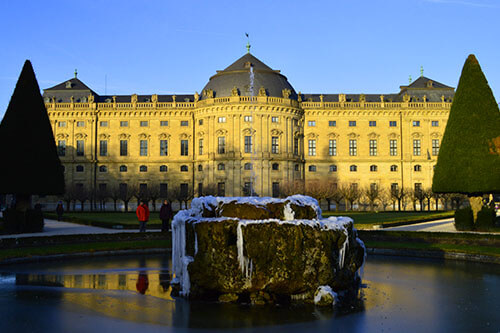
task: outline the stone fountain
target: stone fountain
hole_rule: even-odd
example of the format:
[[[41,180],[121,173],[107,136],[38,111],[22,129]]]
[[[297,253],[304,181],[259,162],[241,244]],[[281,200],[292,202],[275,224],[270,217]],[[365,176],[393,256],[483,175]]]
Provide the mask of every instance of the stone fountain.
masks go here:
[[[191,209],[181,211],[174,217],[172,237],[173,244],[172,257],[174,278],[172,284],[177,286],[180,294],[191,299],[217,299],[222,302],[250,302],[254,304],[279,303],[285,301],[309,302],[323,305],[335,303],[340,295],[356,289],[360,282],[358,271],[363,265],[366,252],[363,243],[358,237],[351,218],[343,217],[333,217],[322,219],[318,202],[311,197],[296,195],[284,199],[248,197],[241,198],[221,197],[204,197],[192,199]]]

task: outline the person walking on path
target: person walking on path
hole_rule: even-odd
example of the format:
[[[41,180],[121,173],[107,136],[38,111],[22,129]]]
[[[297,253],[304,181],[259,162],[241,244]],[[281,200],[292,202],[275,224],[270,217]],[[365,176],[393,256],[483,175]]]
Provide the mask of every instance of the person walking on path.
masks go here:
[[[64,211],[63,205],[61,201],[59,201],[56,207],[56,212],[58,221],[61,221],[62,219],[62,218]]]
[[[160,209],[160,218],[162,222],[161,231],[165,232],[169,231],[170,227],[170,221],[172,217],[173,214],[171,205],[168,200],[165,199]]]
[[[145,232],[146,230],[146,224],[149,219],[150,212],[148,207],[143,200],[141,200],[139,205],[136,210],[136,215],[137,215],[140,227],[140,232]]]

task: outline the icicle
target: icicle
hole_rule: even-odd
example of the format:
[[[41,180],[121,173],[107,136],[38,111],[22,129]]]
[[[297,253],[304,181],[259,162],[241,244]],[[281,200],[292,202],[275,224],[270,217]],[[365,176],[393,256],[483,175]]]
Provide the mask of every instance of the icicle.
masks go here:
[[[342,269],[344,265],[345,255],[347,248],[349,244],[349,239],[347,229],[343,228],[345,229],[343,230],[346,237],[346,238],[341,249],[339,251],[339,260],[338,258],[339,264],[339,268]]]
[[[194,230],[195,238],[195,255],[197,254],[198,250],[198,243],[196,230]]]
[[[284,212],[283,212],[285,220],[288,221],[293,221],[294,219],[295,212],[293,211],[291,207],[291,203],[289,201],[284,207]]]
[[[244,241],[242,231],[241,223],[238,223],[237,230],[237,245],[238,257],[239,265],[243,275],[244,275],[247,280],[251,280],[251,276],[253,271],[253,264],[252,260],[245,257],[244,254]]]
[[[189,273],[187,267],[193,261],[192,257],[186,255],[185,251],[186,247],[186,233],[185,224],[186,216],[182,213],[178,213],[174,218],[172,225],[173,229],[172,236],[172,269],[175,276],[173,282],[179,282],[180,284],[182,295],[189,295],[190,283]]]

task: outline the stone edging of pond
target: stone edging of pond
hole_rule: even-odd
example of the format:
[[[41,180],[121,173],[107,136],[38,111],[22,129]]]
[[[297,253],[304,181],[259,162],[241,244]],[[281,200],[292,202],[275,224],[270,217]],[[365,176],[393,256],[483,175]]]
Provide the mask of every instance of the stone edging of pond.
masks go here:
[[[76,259],[92,257],[113,256],[127,255],[148,254],[162,254],[166,253],[171,254],[171,248],[151,248],[149,249],[142,249],[120,250],[101,251],[60,254],[41,256],[37,256],[14,258],[5,259],[0,262],[0,266],[5,265],[12,264],[25,263],[40,262],[61,260],[72,259]]]
[[[410,257],[423,258],[444,259],[459,260],[486,263],[500,264],[500,257],[491,256],[483,255],[454,252],[431,251],[425,250],[408,250],[394,249],[372,248],[367,248],[367,255],[380,255],[395,256]]]

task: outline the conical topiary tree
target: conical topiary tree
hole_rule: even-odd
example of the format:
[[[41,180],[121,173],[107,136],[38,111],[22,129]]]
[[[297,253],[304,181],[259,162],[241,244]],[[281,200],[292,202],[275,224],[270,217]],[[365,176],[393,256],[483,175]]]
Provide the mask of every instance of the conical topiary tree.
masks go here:
[[[500,112],[492,92],[477,60],[474,55],[469,55],[464,65],[451,108],[434,173],[432,190],[436,193],[463,193],[469,196],[475,219],[482,204],[482,194],[500,192]]]
[[[23,211],[29,209],[31,195],[47,195],[64,193],[64,175],[61,163],[58,156],[53,134],[48,116],[30,60],[26,60],[0,127],[0,154],[2,161],[0,165],[0,194],[16,194],[16,209]]]

